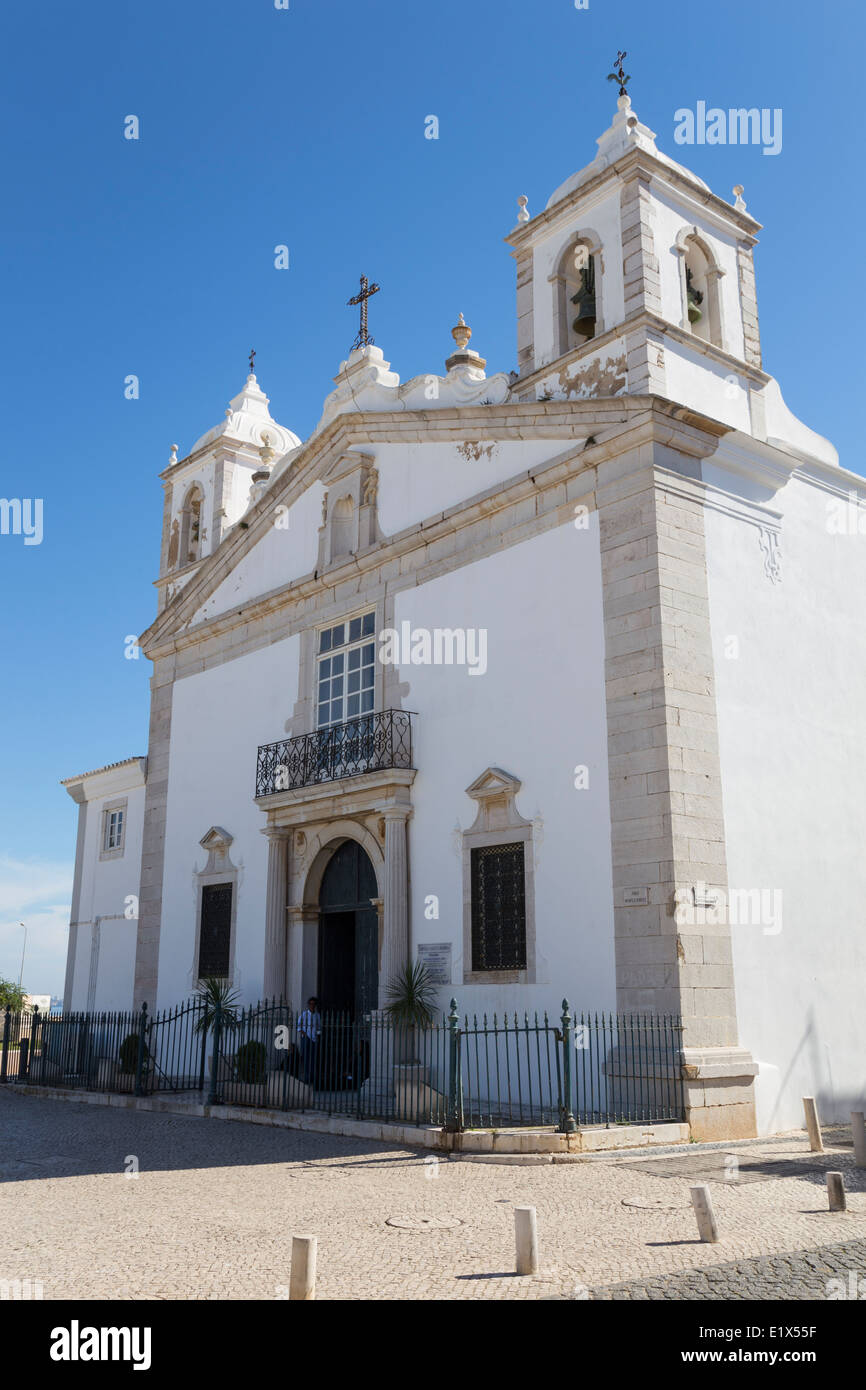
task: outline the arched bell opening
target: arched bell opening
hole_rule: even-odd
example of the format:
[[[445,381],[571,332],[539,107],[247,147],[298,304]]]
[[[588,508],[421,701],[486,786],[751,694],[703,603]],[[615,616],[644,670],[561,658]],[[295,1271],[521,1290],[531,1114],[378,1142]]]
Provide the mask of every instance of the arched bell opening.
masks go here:
[[[587,232],[571,239],[560,259],[552,279],[555,298],[556,355],[561,356],[588,343],[603,331],[601,304],[602,278],[602,261],[599,242],[595,234]]]

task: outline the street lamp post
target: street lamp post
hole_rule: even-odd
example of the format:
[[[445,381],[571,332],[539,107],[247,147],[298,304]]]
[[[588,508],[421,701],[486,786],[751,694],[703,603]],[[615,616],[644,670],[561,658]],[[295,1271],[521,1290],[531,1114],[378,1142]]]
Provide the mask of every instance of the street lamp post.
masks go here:
[[[22,958],[18,984],[20,989],[22,984],[24,963],[27,940],[27,926],[22,922],[18,923],[24,928],[24,942],[22,952]]]

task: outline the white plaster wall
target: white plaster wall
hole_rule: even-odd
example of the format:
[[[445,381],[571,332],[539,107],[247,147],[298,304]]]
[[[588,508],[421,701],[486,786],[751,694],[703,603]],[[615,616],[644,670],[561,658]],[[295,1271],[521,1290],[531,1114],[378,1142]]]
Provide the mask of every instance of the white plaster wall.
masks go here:
[[[410,687],[403,706],[416,712],[414,814],[409,824],[411,943],[452,941],[453,984],[439,988],[444,1006],[453,991],[463,1011],[559,1010],[564,994],[575,1007],[615,1009],[615,984],[600,558],[596,516],[588,532],[565,526],[397,596],[395,618],[418,627],[487,628],[488,664],[487,674],[471,677],[463,667],[401,666],[400,676]],[[535,906],[537,929],[537,984],[527,986],[463,985],[463,880],[459,830],[471,827],[477,807],[464,790],[490,765],[500,767],[522,780],[517,810],[535,824]],[[590,767],[590,789],[574,789],[575,765]],[[439,897],[439,920],[424,919],[426,896]]]
[[[100,933],[96,990],[93,1007],[96,1012],[131,1010],[132,1001],[137,934],[137,920],[105,920],[100,923]]]
[[[624,314],[624,298],[620,212],[621,185],[617,184],[601,196],[592,198],[581,204],[571,213],[567,221],[559,222],[535,242],[533,258],[533,315],[535,367],[541,366],[555,358],[555,305],[554,288],[549,279],[557,270],[561,257],[572,242],[590,227],[597,235],[602,243],[602,312],[605,331],[621,322]]]
[[[274,525],[238,563],[224,582],[220,585],[195,614],[191,626],[226,612],[312,572],[316,567],[323,489],[321,484],[315,482],[289,509],[287,527],[284,514],[281,526]]]
[[[365,451],[375,455],[379,479],[377,499],[379,524],[385,536],[390,536],[459,504],[554,457],[568,448],[568,440],[500,441],[482,439],[478,442],[483,451],[477,459],[466,454],[464,443],[391,444],[379,445]],[[478,430],[471,430],[470,437],[475,440]]]
[[[666,395],[670,400],[684,404],[747,434],[751,433],[751,419],[746,378],[697,350],[692,350],[668,338],[664,344]]]
[[[782,579],[776,586],[765,576],[756,527],[709,510],[706,514],[709,591],[714,644],[729,881],[732,887],[782,890],[782,929],[775,933],[771,923],[733,927],[735,978],[741,1041],[761,1063],[756,1089],[761,1132],[803,1125],[802,1096],[815,1095],[822,1120],[846,1119],[851,1108],[864,1109],[866,1078],[863,1044],[863,991],[866,978],[866,934],[862,928],[866,890],[866,802],[866,740],[863,736],[863,693],[866,688],[866,634],[861,606],[866,574],[866,535],[831,535],[827,529],[828,493],[795,479],[769,503],[784,512],[781,535]],[[739,659],[725,658],[724,643],[732,635],[739,640]],[[734,478],[710,471],[711,480],[736,492]]]
[[[145,790],[143,785],[129,788],[115,783],[106,793],[87,802],[82,860],[82,876],[79,908],[76,958],[71,1001],[64,1000],[64,1009],[82,1010],[87,1007],[91,952],[91,925],[96,918],[123,918],[127,898],[137,898],[139,891]],[[133,987],[135,920],[131,920],[130,932],[133,943],[132,959],[121,950],[104,955],[100,947],[95,1008],[131,1008]],[[127,796],[124,852],[121,857],[101,860],[103,821],[102,811],[105,804]],[[111,927],[126,926],[126,922],[105,922],[102,935]],[[117,1000],[117,1003],[99,1003],[101,999]]]
[[[204,869],[208,857],[199,842],[212,826],[220,826],[234,836],[229,856],[238,869],[236,942],[234,982],[247,1002],[258,999],[262,993],[268,845],[261,832],[267,820],[254,801],[257,745],[285,737],[285,724],[297,700],[299,639],[293,637],[176,682],[173,692],[158,988],[160,1008],[183,1000],[194,986],[198,881],[196,872]]]

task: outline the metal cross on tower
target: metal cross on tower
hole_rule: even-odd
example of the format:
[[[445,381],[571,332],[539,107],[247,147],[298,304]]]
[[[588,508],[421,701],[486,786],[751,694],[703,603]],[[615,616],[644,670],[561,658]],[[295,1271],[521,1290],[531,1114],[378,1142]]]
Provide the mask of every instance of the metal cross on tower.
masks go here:
[[[346,302],[349,307],[360,305],[360,325],[359,332],[352,345],[352,350],[374,344],[374,339],[368,334],[368,309],[367,304],[370,297],[381,289],[376,283],[370,284],[366,276],[360,276],[360,282],[361,288],[359,293]]]
[[[249,357],[249,361],[250,375],[254,375],[254,361],[256,354],[255,348],[250,351]]]

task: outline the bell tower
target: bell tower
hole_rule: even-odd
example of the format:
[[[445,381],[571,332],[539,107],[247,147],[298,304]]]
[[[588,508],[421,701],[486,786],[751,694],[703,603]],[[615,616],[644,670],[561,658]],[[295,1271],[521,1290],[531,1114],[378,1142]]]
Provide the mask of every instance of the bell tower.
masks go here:
[[[739,186],[733,205],[716,196],[701,179],[657,149],[655,133],[640,121],[622,84],[615,117],[598,141],[597,156],[555,190],[543,211],[531,217],[522,197],[517,225],[507,238],[517,265],[518,381],[515,389],[519,399],[579,399],[622,394],[661,395],[760,438],[767,438],[763,394],[770,379],[762,370],[753,258],[759,224],[748,214]]]

